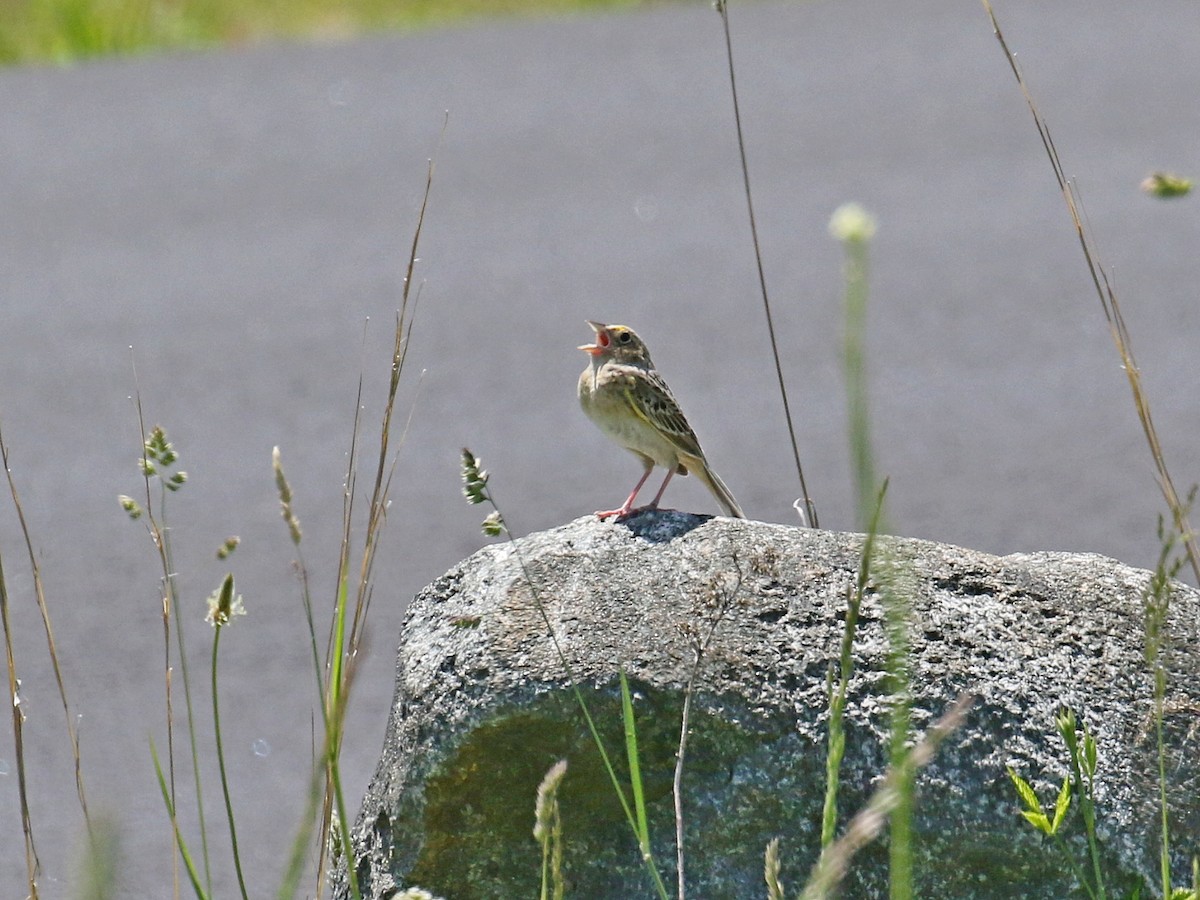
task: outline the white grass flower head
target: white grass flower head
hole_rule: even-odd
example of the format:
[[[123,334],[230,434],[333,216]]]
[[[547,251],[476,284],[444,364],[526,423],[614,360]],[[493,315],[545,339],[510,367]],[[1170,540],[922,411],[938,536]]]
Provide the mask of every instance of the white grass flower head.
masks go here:
[[[205,620],[215,628],[230,624],[234,617],[247,614],[241,596],[234,593],[234,579],[232,574],[227,574],[221,586],[208,597],[208,611]]]
[[[857,202],[849,202],[838,207],[832,215],[828,226],[831,236],[842,242],[867,242],[874,236],[877,227],[876,218]]]
[[[543,843],[552,829],[558,816],[558,806],[557,793],[568,767],[567,761],[563,759],[554,764],[547,772],[537,790],[535,809],[535,826],[533,832],[534,839]]]
[[[280,499],[282,517],[287,525],[293,543],[298,546],[302,539],[302,531],[299,521],[292,508],[293,494],[282,467],[280,450],[277,446],[273,448],[272,462],[278,494]]]
[[[425,889],[417,887],[410,887],[396,896],[396,900],[441,900]]]

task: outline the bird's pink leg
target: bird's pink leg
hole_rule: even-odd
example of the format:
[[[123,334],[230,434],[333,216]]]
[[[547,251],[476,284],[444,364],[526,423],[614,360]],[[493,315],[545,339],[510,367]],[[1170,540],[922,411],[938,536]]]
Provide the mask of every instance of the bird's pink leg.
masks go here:
[[[596,511],[594,514],[599,518],[604,519],[614,515],[620,518],[630,515],[633,510],[633,503],[637,495],[645,483],[653,469],[652,464],[645,469],[645,471],[643,475],[634,487],[632,491],[624,503],[619,509],[604,511]],[[656,497],[655,504],[658,502]]]
[[[647,507],[651,509],[657,509],[668,484],[675,473],[676,469],[672,467],[668,469],[667,475],[655,497]]]

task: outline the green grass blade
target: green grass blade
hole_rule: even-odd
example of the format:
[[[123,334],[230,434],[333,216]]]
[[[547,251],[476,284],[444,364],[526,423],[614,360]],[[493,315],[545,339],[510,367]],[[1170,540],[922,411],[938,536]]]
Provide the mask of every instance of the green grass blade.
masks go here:
[[[644,856],[649,853],[649,832],[637,740],[636,722],[626,674],[623,669],[619,672],[622,702],[622,712],[625,741],[636,820],[636,830],[641,850]]]
[[[88,830],[84,855],[77,878],[77,884],[71,896],[76,900],[119,900],[120,895],[117,883],[117,874],[121,869],[119,832],[115,822],[104,815],[91,822]]]
[[[197,871],[183,836],[179,828],[175,809],[156,749],[153,739],[150,739],[150,749],[157,779],[175,836],[177,845],[187,873],[197,898],[201,900],[208,900],[208,895],[201,884]]]

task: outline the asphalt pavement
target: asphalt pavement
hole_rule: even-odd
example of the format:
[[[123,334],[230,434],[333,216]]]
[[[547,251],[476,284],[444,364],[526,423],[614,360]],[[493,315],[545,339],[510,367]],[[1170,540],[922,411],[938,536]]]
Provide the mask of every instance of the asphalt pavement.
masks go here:
[[[208,736],[206,597],[232,569],[249,613],[221,639],[221,700],[233,798],[252,897],[273,893],[304,802],[312,741],[313,680],[296,575],[270,468],[278,445],[296,497],[320,622],[332,603],[344,480],[360,375],[364,445],[377,434],[403,274],[430,157],[437,159],[417,271],[419,302],[399,407],[402,440],[344,758],[347,801],[356,808],[379,751],[393,689],[392,660],[406,602],[418,589],[487,541],[460,493],[459,448],[479,454],[514,532],[540,530],[621,501],[640,470],[582,415],[573,396],[589,319],[628,323],[647,341],[716,468],[751,517],[792,524],[798,489],[769,350],[743,196],[720,19],[706,2],[553,20],[496,22],[408,35],[0,71],[0,424],[37,553],[81,744],[90,806],[119,823],[124,896],[169,897],[172,843],[148,748],[165,746],[160,570],[144,525],[125,518],[116,496],[139,493],[137,388],[148,423],[165,426],[191,479],[167,504],[197,705]],[[841,249],[826,233],[832,211],[858,200],[879,219],[870,254],[869,370],[877,467],[890,478],[889,520],[895,532],[991,551],[1076,550],[1152,566],[1161,498],[1121,365],[1038,136],[981,6],[969,2],[733,3],[733,46],[764,262],[807,481],[825,528],[854,529],[841,351]],[[1196,199],[1155,202],[1137,188],[1154,168],[1199,174],[1200,6],[1180,1],[996,2],[997,11],[1082,199],[1125,312],[1167,460],[1182,490],[1200,477]],[[70,757],[16,517],[7,501],[0,512],[0,547],[11,608],[43,898],[66,897],[83,838]],[[18,897],[24,878],[12,727],[6,715],[0,737],[0,883]],[[217,896],[233,894],[210,737],[201,748]],[[676,479],[666,501],[682,509],[716,511],[695,479]],[[227,563],[213,552],[232,533],[243,543]]]

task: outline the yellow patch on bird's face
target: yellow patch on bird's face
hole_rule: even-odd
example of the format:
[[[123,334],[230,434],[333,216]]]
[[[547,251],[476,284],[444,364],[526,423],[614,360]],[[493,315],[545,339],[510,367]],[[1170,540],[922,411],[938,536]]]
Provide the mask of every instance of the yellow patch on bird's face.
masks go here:
[[[641,355],[642,347],[641,341],[633,330],[625,326],[619,325],[608,326],[598,337],[597,342],[606,349],[620,357],[635,357]]]

